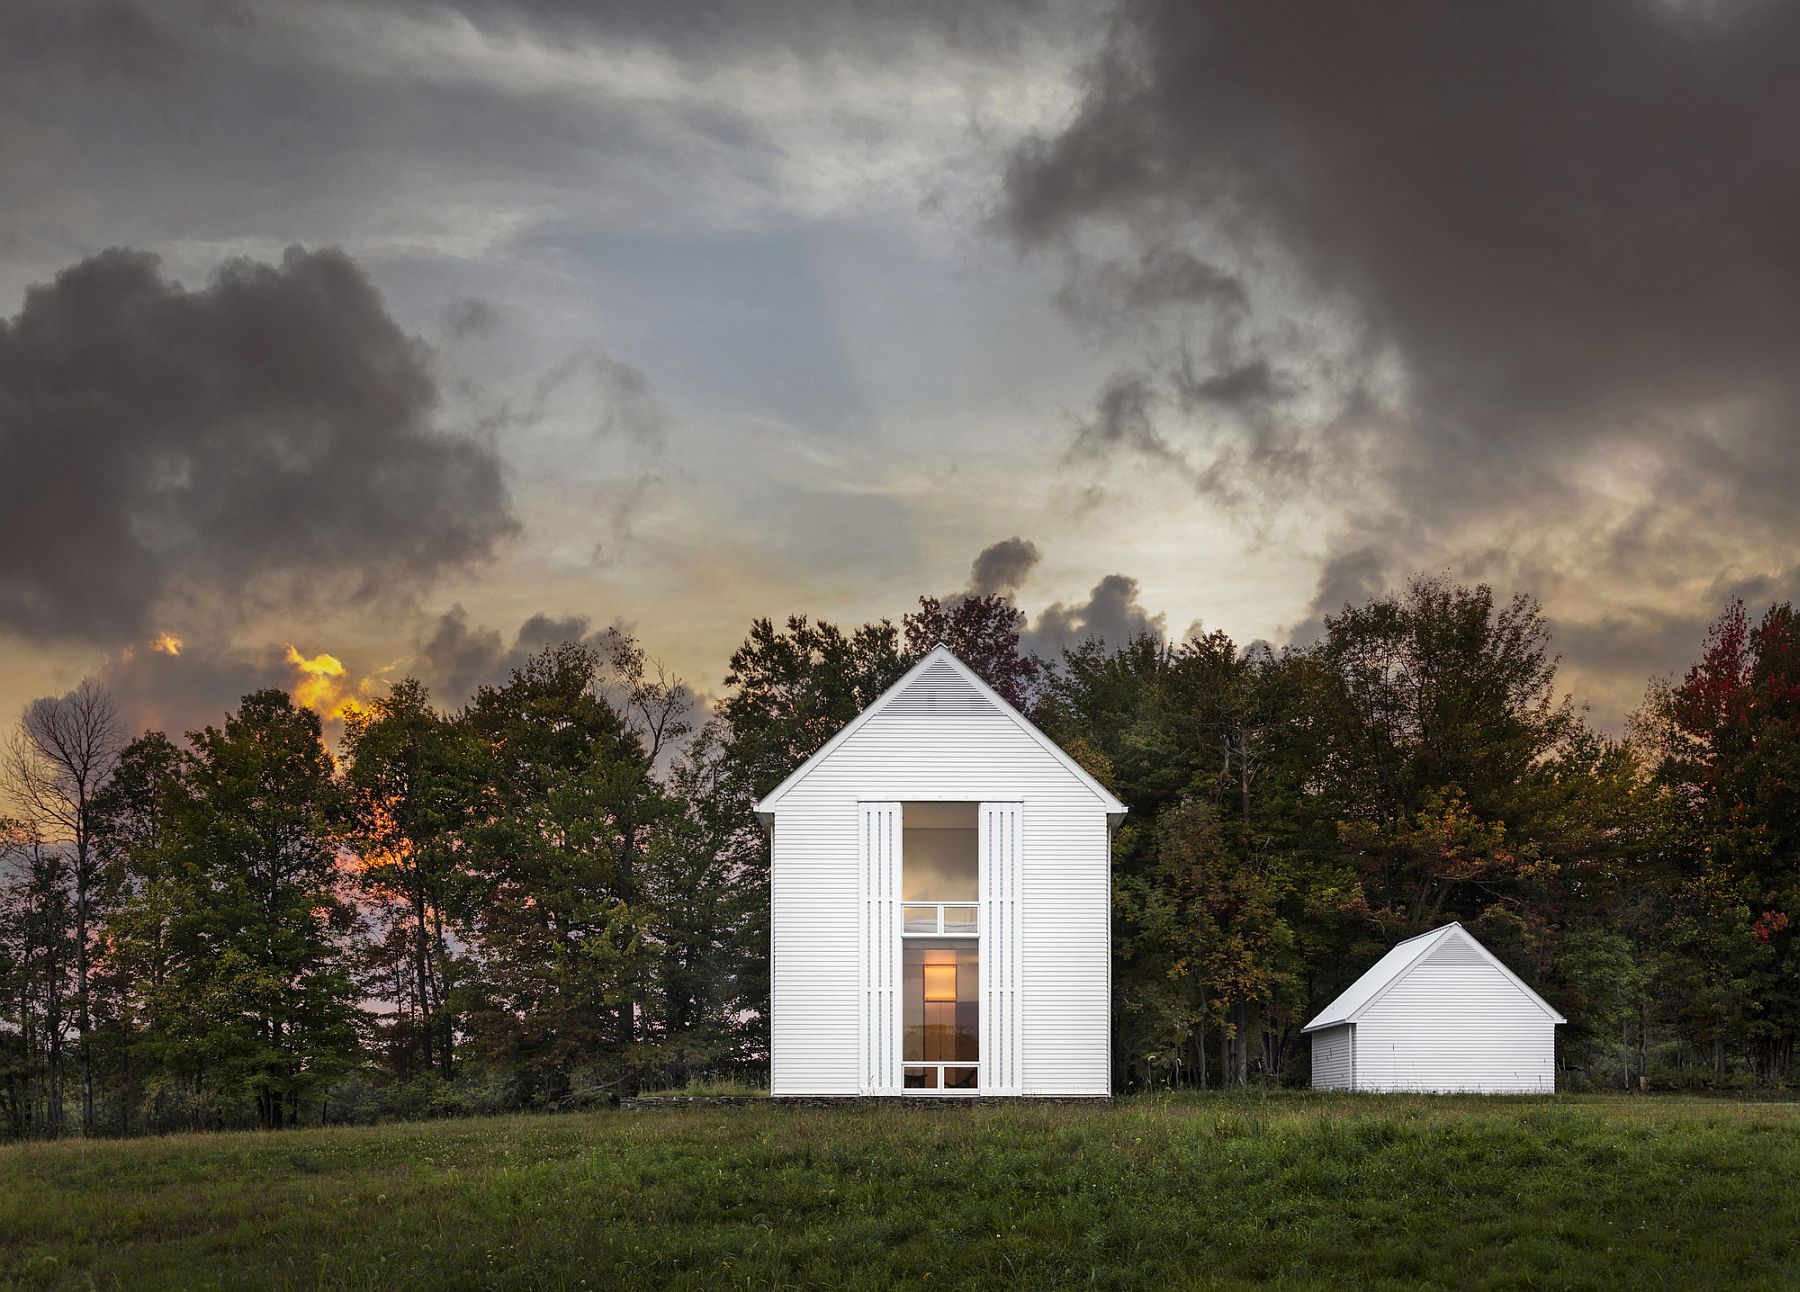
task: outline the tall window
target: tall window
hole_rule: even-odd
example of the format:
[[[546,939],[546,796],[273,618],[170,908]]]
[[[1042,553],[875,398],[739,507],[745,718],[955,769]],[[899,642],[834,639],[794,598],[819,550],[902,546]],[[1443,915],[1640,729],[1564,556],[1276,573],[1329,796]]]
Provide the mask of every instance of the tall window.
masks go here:
[[[904,1019],[904,1088],[926,1091],[976,1092],[979,1085],[979,955],[977,942],[978,878],[977,803],[905,803],[902,810],[902,878],[905,942],[902,975]]]
[[[978,1025],[979,955],[973,940],[908,938],[901,977],[905,1004],[904,1085],[909,1089],[974,1091],[978,1085],[979,1046]]]
[[[902,805],[902,893],[906,933],[975,934],[978,891],[978,803],[923,802]]]

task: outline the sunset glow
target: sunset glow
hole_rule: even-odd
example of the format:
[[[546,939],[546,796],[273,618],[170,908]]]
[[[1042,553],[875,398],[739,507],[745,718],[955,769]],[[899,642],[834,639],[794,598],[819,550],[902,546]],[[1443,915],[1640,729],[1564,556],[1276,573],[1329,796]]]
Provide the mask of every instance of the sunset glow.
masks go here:
[[[325,651],[309,658],[290,643],[286,645],[286,661],[295,671],[297,677],[290,691],[296,702],[315,711],[323,718],[341,721],[359,710],[368,697],[376,679],[367,677],[353,682],[342,660]]]

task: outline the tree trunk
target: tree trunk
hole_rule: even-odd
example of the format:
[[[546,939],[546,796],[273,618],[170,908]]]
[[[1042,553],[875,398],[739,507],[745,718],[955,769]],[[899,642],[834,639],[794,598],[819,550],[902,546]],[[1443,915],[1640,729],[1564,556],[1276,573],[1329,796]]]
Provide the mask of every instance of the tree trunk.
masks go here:
[[[1234,1007],[1235,1053],[1235,1067],[1233,1075],[1234,1084],[1240,1087],[1247,1086],[1248,1060],[1248,1018],[1249,1012],[1247,1003],[1239,1001]]]
[[[447,956],[441,898],[440,902],[431,909],[433,945],[432,943],[433,978],[437,993],[438,1009],[437,1025],[440,1029],[438,1050],[444,1081],[453,1081],[454,1024],[449,1007],[448,998],[449,990]]]
[[[91,1018],[89,1000],[88,910],[90,900],[88,866],[89,845],[84,835],[78,838],[75,880],[75,944],[77,979],[77,1052],[82,1100],[82,1134],[91,1137],[94,1129],[94,1106],[90,1046]]]
[[[429,934],[425,900],[415,880],[412,898],[413,918],[412,958],[419,1015],[419,1029],[425,1071],[435,1070],[436,1014],[433,989],[430,982],[428,942]]]

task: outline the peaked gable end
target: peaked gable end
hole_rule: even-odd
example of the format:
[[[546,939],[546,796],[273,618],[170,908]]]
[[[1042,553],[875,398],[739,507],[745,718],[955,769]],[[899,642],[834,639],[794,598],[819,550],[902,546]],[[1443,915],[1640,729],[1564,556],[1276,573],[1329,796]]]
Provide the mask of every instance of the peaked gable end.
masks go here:
[[[992,710],[995,706],[945,658],[929,658],[911,682],[896,687],[885,707],[887,712],[902,713],[982,712]]]
[[[1494,970],[1558,1025],[1567,1021],[1456,921],[1440,928],[1396,945],[1303,1029],[1303,1034],[1359,1020],[1400,982],[1413,973],[1432,965],[1461,966],[1484,964]]]
[[[842,745],[879,713],[958,715],[991,713],[1012,723],[1100,800],[1111,818],[1122,817],[1128,809],[1045,734],[1022,715],[944,645],[937,646],[756,805],[756,814],[767,826],[779,801],[812,771],[831,758]]]

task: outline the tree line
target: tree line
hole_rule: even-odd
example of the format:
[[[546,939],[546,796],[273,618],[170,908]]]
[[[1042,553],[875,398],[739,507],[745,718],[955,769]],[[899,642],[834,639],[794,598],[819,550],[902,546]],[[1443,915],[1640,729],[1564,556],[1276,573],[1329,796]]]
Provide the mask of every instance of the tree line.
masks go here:
[[[1115,1086],[1125,1089],[1307,1080],[1303,1023],[1391,944],[1456,918],[1571,1019],[1557,1040],[1564,1083],[1634,1087],[1780,1083],[1790,1078],[1800,1004],[1800,624],[1785,603],[1754,621],[1740,603],[1720,617],[1685,676],[1653,682],[1623,737],[1599,733],[1557,685],[1549,632],[1535,602],[1433,578],[1327,618],[1317,641],[1276,650],[1214,634],[1085,643],[1044,661],[1021,649],[1022,614],[1003,598],[921,599],[914,613],[848,629],[802,617],[754,621],[708,714],[626,634],[550,647],[452,712],[410,678],[348,716],[336,750],[326,747],[319,716],[278,689],[254,692],[216,727],[125,739],[109,697],[93,683],[27,707],[0,763],[9,812],[0,837],[0,1125],[12,1137],[573,1107],[710,1078],[757,1079],[767,1066],[768,849],[751,805],[942,640],[1130,806],[1114,842]]]

